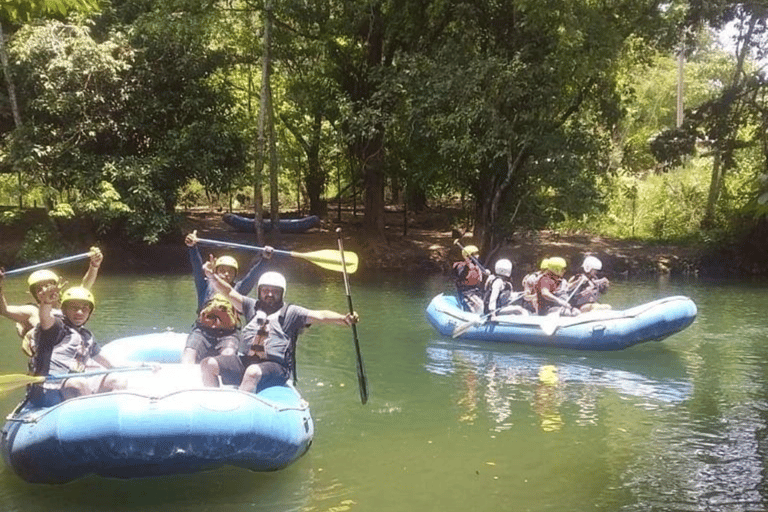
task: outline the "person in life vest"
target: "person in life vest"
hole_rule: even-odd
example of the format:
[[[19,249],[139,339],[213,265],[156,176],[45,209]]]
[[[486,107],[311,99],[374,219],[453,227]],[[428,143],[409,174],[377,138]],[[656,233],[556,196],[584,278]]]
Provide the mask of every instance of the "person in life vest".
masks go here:
[[[2,283],[4,275],[0,268],[0,315],[16,322],[16,331],[22,340],[21,349],[30,358],[34,356],[35,350],[34,342],[35,334],[35,328],[39,323],[39,294],[47,289],[53,289],[57,294],[59,289],[65,287],[66,283],[54,272],[47,269],[43,269],[32,272],[27,279],[28,290],[35,302],[22,305],[8,305],[2,290]],[[89,251],[90,264],[82,280],[81,286],[87,289],[91,289],[98,275],[99,268],[103,260],[103,255],[99,247],[91,247]],[[54,314],[61,316],[57,297],[54,309]]]
[[[55,375],[84,372],[88,367],[115,368],[116,363],[100,353],[100,348],[93,335],[85,326],[95,308],[95,301],[90,291],[83,287],[72,287],[59,294],[59,287],[47,287],[39,293],[39,326],[35,335],[37,350],[33,359],[33,375]],[[125,388],[124,378],[107,374],[90,377],[73,377],[68,379],[47,381],[40,385],[31,386],[30,399],[41,405],[54,405],[60,401],[79,396]],[[55,315],[54,310],[61,296],[61,316]]]
[[[203,261],[197,244],[196,230],[186,236],[185,243],[189,249],[189,255],[192,266],[198,301],[197,318],[188,338],[180,361],[185,364],[196,364],[204,358],[221,354],[235,354],[240,344],[239,325],[239,315],[227,297],[217,293],[210,279],[206,278],[203,268]],[[267,245],[241,280],[235,280],[239,269],[237,260],[231,256],[223,255],[216,259],[213,264],[214,272],[239,292],[245,294],[249,293],[255,284],[259,275],[259,269],[264,258],[270,259],[273,249]]]
[[[473,245],[467,245],[462,250],[462,254],[463,260],[453,263],[453,270],[459,301],[466,310],[476,313],[482,313],[484,308],[483,291],[483,284],[485,276],[482,268],[477,265],[476,261],[479,254],[479,249]]]
[[[567,264],[563,258],[559,257],[554,257],[546,259],[546,268],[535,284],[537,315],[557,314],[568,316],[574,316],[578,314],[579,310],[571,306],[564,295],[567,293],[567,287],[563,287],[563,278]]]
[[[494,267],[495,273],[488,277],[485,284],[487,301],[486,304],[486,311],[489,315],[491,320],[495,320],[497,315],[514,314],[527,314],[528,312],[520,306],[511,304],[512,295],[514,291],[511,280],[512,262],[508,259],[498,259]]]
[[[293,376],[295,381],[295,352],[299,334],[307,327],[315,323],[349,326],[359,321],[357,313],[342,314],[328,310],[312,310],[284,302],[287,285],[283,275],[273,271],[266,272],[260,277],[257,287],[258,299],[242,295],[223,279],[215,274],[209,264],[205,269],[207,276],[215,282],[219,292],[228,295],[239,311],[243,312],[247,323],[242,331],[243,345],[239,354],[207,358],[200,364],[205,385],[217,386],[219,375],[224,384],[239,385],[239,389],[250,392],[259,391],[269,386],[282,385]]]
[[[522,281],[523,293],[523,300],[522,307],[529,313],[537,313],[537,296],[535,288],[537,282],[544,272],[548,265],[548,259],[546,258],[541,261],[539,270],[530,273],[525,276]]]
[[[597,273],[602,269],[602,263],[597,257],[589,255],[585,258],[582,265],[583,273],[577,276],[573,276],[568,282],[573,290],[573,297],[571,300],[571,304],[582,312],[586,312],[601,309],[611,309],[611,305],[598,303],[599,296],[607,291],[610,283],[608,279],[604,277],[599,277]]]

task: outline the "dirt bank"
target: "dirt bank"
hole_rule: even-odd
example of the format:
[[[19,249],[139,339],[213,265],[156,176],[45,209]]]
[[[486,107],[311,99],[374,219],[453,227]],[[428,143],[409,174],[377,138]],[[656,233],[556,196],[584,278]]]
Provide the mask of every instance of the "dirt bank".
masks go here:
[[[453,261],[460,258],[460,249],[453,243],[457,235],[450,227],[451,211],[435,210],[409,219],[407,234],[403,235],[403,214],[396,212],[388,213],[386,235],[385,239],[368,236],[362,228],[362,216],[345,212],[340,223],[335,214],[323,221],[321,227],[302,234],[266,234],[266,243],[282,249],[303,252],[337,247],[336,228],[342,227],[345,249],[355,251],[359,257],[361,271],[378,270],[414,274],[448,272]],[[603,260],[607,275],[695,274],[703,271],[720,273],[727,265],[701,247],[687,246],[651,245],[584,235],[567,235],[543,231],[520,234],[507,240],[490,259],[505,257],[512,259],[518,273],[525,272],[537,266],[543,257],[558,255],[566,258],[572,268],[579,266],[585,254],[594,253]],[[222,213],[196,212],[185,215],[178,243],[146,248],[138,248],[120,257],[124,265],[143,270],[188,271],[185,248],[181,240],[182,234],[196,229],[200,237],[255,244],[255,234],[236,232],[222,221]],[[463,245],[473,243],[472,236],[461,239]]]
[[[387,212],[386,239],[368,236],[362,228],[362,214],[344,211],[340,221],[333,211],[320,227],[301,234],[266,234],[266,243],[280,249],[302,252],[337,248],[335,228],[342,227],[345,249],[357,252],[361,271],[376,270],[413,274],[448,272],[452,262],[460,258],[460,251],[454,243],[457,233],[451,230],[451,220],[457,213],[448,209],[434,209],[409,218],[407,234],[403,233],[403,213],[395,211]],[[731,256],[724,252],[722,256],[706,251],[704,247],[651,245],[578,234],[561,234],[544,232],[522,233],[510,238],[490,258],[508,257],[514,262],[517,274],[524,273],[538,265],[542,258],[555,255],[563,256],[574,270],[581,262],[585,254],[592,253],[602,258],[607,276],[637,276],[664,273],[722,275],[733,268]],[[178,234],[162,243],[150,246],[125,244],[122,240],[92,240],[85,234],[78,252],[92,242],[98,243],[106,254],[104,272],[189,272],[189,266],[183,236],[195,229],[200,237],[250,244],[256,244],[255,234],[237,232],[223,222],[221,212],[195,211],[184,213]],[[0,263],[10,268],[26,263],[15,261],[26,230],[23,225],[10,228],[3,227],[0,242]],[[460,241],[464,245],[474,243],[471,234]]]

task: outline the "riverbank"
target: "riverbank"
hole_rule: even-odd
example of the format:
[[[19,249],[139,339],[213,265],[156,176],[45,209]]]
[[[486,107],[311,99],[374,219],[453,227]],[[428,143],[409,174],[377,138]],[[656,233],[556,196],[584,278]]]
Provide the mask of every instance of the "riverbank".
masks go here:
[[[453,262],[460,258],[460,249],[453,243],[460,235],[450,227],[458,212],[448,208],[436,208],[414,215],[409,215],[407,229],[402,211],[391,210],[387,212],[385,238],[371,237],[362,227],[362,212],[342,211],[341,219],[334,210],[322,222],[320,227],[301,234],[265,233],[265,243],[284,250],[303,252],[338,248],[336,228],[341,226],[344,239],[344,249],[358,253],[360,272],[378,271],[402,273],[412,275],[448,272]],[[513,261],[516,274],[523,274],[535,268],[544,257],[557,255],[565,258],[573,270],[579,266],[585,254],[595,254],[603,261],[605,274],[609,276],[643,276],[663,274],[678,275],[723,276],[738,274],[738,259],[733,251],[714,251],[704,246],[685,246],[649,244],[582,234],[566,234],[549,231],[519,233],[507,239],[488,260],[506,257]],[[184,239],[185,234],[197,229],[199,237],[256,245],[255,234],[237,232],[222,221],[222,213],[206,209],[182,212],[179,233],[155,245],[129,244],[120,239],[98,240],[84,230],[79,235],[80,243],[75,252],[80,252],[92,243],[98,244],[105,254],[104,272],[140,272],[185,273],[190,271]],[[12,269],[26,263],[16,259],[29,225],[22,225],[2,226],[0,241],[0,264]],[[463,245],[475,243],[470,233],[460,240]],[[27,223],[40,222],[33,215]]]
[[[377,271],[394,272],[412,275],[449,272],[453,262],[460,258],[460,249],[454,242],[459,234],[451,229],[450,220],[455,213],[447,209],[434,209],[410,218],[404,235],[403,214],[394,210],[387,213],[385,240],[370,236],[362,228],[362,213],[342,212],[340,223],[335,212],[322,221],[321,227],[299,234],[265,234],[265,243],[284,250],[304,252],[338,248],[336,228],[342,227],[345,249],[358,253],[360,272]],[[609,276],[642,276],[662,274],[679,275],[723,275],[728,273],[728,262],[702,246],[653,245],[581,234],[565,234],[548,231],[519,233],[510,239],[491,256],[492,260],[502,257],[510,258],[515,264],[516,274],[525,273],[537,267],[544,257],[558,255],[564,257],[574,269],[579,266],[585,254],[593,253],[603,260],[605,273]],[[256,245],[255,234],[237,232],[223,222],[221,213],[198,211],[185,213],[177,243],[167,243],[125,251],[118,257],[123,266],[143,271],[188,272],[186,248],[183,244],[183,235],[196,229],[199,237]],[[463,245],[474,243],[471,233],[461,239]]]

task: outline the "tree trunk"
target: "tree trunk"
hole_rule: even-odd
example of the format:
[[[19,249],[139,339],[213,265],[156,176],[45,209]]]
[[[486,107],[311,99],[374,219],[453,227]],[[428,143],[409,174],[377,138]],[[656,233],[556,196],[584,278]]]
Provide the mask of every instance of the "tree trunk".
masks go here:
[[[14,84],[10,72],[9,60],[5,43],[5,38],[2,21],[0,19],[0,64],[2,65],[4,77],[6,82],[9,97],[9,101],[11,108],[14,121],[14,126],[21,129],[22,121]],[[17,176],[19,188],[19,209],[23,208],[22,176],[21,171],[17,171]]]
[[[312,215],[324,216],[326,212],[322,200],[322,195],[325,188],[326,180],[326,175],[322,168],[320,160],[320,151],[323,115],[318,112],[315,116],[312,127],[311,139],[310,143],[306,145],[307,161],[308,167],[305,179],[306,188],[309,202],[309,213]]]
[[[259,112],[256,162],[254,172],[254,228],[258,245],[263,245],[264,241],[263,220],[263,173],[267,147],[266,137],[267,125],[271,118],[269,114],[270,106],[270,98],[269,75],[270,68],[269,55],[269,13],[272,6],[270,0],[265,8],[264,37],[264,53],[262,61],[262,77]]]
[[[273,106],[271,90],[271,35],[273,22],[272,5],[272,0],[267,0],[265,7],[264,36],[263,49],[264,53],[262,85],[262,104],[266,110],[269,148],[270,190],[270,214],[273,232],[279,233],[279,203],[278,176],[279,172],[275,137]]]
[[[354,159],[361,164],[363,187],[364,214],[363,225],[368,232],[383,237],[385,224],[384,214],[385,210],[384,192],[386,182],[384,160],[384,125],[378,122],[372,134],[361,136],[351,144],[350,149]],[[357,110],[363,110],[373,101],[377,86],[374,78],[377,69],[381,69],[387,65],[384,59],[384,21],[380,5],[374,3],[364,21],[359,25],[358,42],[365,50],[365,62],[359,74],[352,72],[341,81]]]
[[[721,191],[724,171],[722,161],[722,156],[718,148],[713,151],[713,163],[711,179],[705,213],[701,224],[702,228],[708,229],[714,226],[716,205]]]
[[[385,205],[384,194],[386,182],[383,167],[383,135],[379,132],[371,138],[365,148],[370,149],[363,155],[364,207],[364,215],[363,226],[370,233],[384,237],[385,231]]]
[[[19,129],[22,125],[22,121],[14,84],[11,77],[10,72],[9,60],[5,43],[5,39],[2,21],[0,21],[0,62],[2,65],[4,75],[8,91],[9,99],[15,127]]]
[[[724,104],[725,110],[716,122],[725,128],[718,130],[718,135],[715,139],[715,146],[713,152],[713,164],[712,175],[705,212],[701,225],[704,229],[714,227],[716,208],[724,182],[724,178],[732,164],[734,147],[737,132],[742,124],[738,122],[739,115],[738,111],[742,108],[741,100],[735,99]],[[736,62],[730,86],[724,89],[734,94],[743,87],[745,78],[744,67],[757,20],[755,16],[751,17],[741,40],[741,46],[737,48]]]
[[[513,159],[513,148],[508,148],[506,162],[506,172],[502,180],[492,179],[490,188],[480,190],[483,197],[479,198],[480,203],[477,212],[475,235],[483,254],[488,254],[497,243],[497,225],[500,206],[510,188],[513,179],[527,157],[529,141],[523,141]]]

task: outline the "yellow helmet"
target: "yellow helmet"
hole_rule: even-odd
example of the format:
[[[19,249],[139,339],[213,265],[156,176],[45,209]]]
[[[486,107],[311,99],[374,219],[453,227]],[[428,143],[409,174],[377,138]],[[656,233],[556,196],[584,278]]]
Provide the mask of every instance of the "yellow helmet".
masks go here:
[[[220,266],[226,266],[233,267],[237,272],[239,269],[238,264],[235,258],[225,255],[226,256],[221,256],[215,260],[214,267],[214,271]]]
[[[466,258],[471,255],[475,255],[479,253],[479,249],[474,245],[466,245],[462,250],[462,255],[465,259]]]
[[[57,274],[50,270],[43,269],[33,272],[28,278],[28,284],[30,292],[34,295],[34,287],[39,284],[43,282],[52,281],[56,283],[60,282]]]
[[[553,257],[548,259],[548,263],[547,268],[554,273],[561,275],[563,274],[567,266],[566,261],[561,257]]]
[[[46,269],[38,270],[32,273],[28,278],[28,286],[32,286],[41,282],[48,281],[53,281],[58,282],[59,278],[53,271]]]
[[[540,270],[544,270],[548,269],[549,265],[549,260],[550,259],[546,258],[544,259],[543,259],[540,265]]]
[[[61,299],[62,308],[68,300],[80,300],[85,301],[90,303],[92,311],[95,307],[95,301],[93,296],[91,292],[87,289],[83,287],[77,286],[69,288],[63,292]]]

